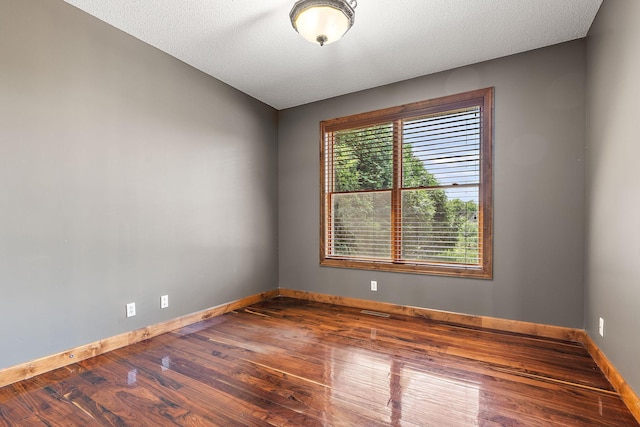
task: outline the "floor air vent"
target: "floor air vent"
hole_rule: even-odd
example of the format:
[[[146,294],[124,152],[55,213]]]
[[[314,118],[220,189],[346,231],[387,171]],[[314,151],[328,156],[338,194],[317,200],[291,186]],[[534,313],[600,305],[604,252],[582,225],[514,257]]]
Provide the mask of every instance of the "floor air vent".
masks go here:
[[[367,310],[361,310],[362,315],[363,314],[366,314],[374,316],[386,318],[390,317],[390,315],[386,313],[379,312]]]

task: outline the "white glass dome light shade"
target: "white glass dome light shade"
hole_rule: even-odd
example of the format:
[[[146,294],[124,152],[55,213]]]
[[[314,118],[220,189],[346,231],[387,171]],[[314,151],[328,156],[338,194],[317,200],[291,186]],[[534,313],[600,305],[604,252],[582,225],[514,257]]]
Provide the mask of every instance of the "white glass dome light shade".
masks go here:
[[[324,7],[315,7],[307,9],[301,12],[295,22],[297,29],[301,36],[312,43],[329,44],[336,41],[342,37],[349,28],[349,20],[340,10],[330,7],[322,6]]]
[[[348,31],[353,24],[354,20],[354,11],[352,7],[343,0],[301,0],[296,3],[291,11],[290,16],[292,25],[301,36],[310,42],[322,45],[329,44],[338,40]]]

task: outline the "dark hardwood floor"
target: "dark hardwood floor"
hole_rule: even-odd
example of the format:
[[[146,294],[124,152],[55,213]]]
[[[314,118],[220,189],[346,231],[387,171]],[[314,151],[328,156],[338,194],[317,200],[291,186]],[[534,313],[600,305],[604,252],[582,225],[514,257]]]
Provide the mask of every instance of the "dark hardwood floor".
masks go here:
[[[279,298],[236,311],[0,389],[0,426],[165,426],[237,426],[520,426],[635,426],[639,425],[581,344],[464,327],[396,315],[381,317],[355,309],[283,298]]]

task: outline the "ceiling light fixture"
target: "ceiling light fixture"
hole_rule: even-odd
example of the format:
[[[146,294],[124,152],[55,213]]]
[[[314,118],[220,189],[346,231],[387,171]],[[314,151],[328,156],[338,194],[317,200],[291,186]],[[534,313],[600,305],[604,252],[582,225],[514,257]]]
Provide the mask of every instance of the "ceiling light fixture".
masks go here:
[[[355,13],[355,9],[357,5],[357,0],[299,0],[294,5],[290,13],[290,17],[292,25],[297,32],[304,38],[313,43],[319,43],[321,46],[332,43],[340,39],[351,27],[354,23]]]

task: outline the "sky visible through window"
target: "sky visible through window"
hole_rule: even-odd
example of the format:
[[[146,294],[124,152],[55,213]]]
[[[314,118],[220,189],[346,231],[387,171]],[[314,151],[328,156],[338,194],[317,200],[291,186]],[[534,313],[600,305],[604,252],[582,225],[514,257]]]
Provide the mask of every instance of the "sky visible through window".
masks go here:
[[[473,201],[478,203],[479,199],[478,189],[480,165],[480,125],[481,119],[479,106],[468,109],[405,121],[403,131],[403,143],[411,146],[412,154],[422,162],[427,170],[433,175],[440,185],[447,186],[461,186],[458,188],[445,188],[448,199],[459,199],[465,201]]]

